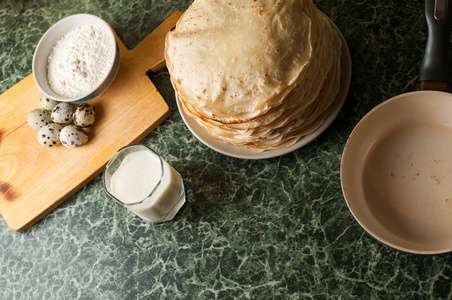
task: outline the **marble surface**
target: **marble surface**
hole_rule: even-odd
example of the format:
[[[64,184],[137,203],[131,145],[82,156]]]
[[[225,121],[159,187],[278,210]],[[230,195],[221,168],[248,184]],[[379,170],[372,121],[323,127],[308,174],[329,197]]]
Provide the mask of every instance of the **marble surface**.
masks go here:
[[[423,11],[423,1],[361,1],[315,0],[317,6],[338,25],[347,40],[352,58],[353,72],[350,93],[342,110],[329,129],[306,147],[281,157],[263,160],[242,160],[221,155],[208,148],[196,139],[185,126],[177,109],[167,69],[149,75],[173,111],[172,115],[141,142],[160,153],[185,179],[187,202],[173,221],[158,225],[145,223],[108,198],[104,192],[99,176],[30,229],[20,234],[13,231],[0,219],[0,299],[339,299],[450,299],[452,294],[451,254],[423,256],[399,252],[378,242],[363,230],[351,215],[342,196],[339,173],[342,150],[349,134],[358,121],[372,108],[387,98],[418,89],[419,66],[426,40],[426,27]],[[100,16],[112,25],[128,47],[132,48],[175,10],[183,11],[191,4],[190,0],[118,1],[109,0],[33,1],[1,0],[0,8],[0,93],[5,91],[31,72],[31,63],[34,49],[42,34],[59,19],[75,13],[90,13]]]

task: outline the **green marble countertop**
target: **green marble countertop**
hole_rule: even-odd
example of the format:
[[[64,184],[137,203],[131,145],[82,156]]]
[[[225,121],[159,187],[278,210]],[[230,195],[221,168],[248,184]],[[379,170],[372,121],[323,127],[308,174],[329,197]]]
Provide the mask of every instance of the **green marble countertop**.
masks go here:
[[[228,157],[209,149],[196,139],[185,126],[177,109],[167,69],[149,75],[173,111],[172,115],[142,141],[160,154],[181,173],[185,181],[188,201],[173,221],[158,225],[146,223],[109,199],[103,191],[99,176],[27,231],[21,233],[13,232],[0,217],[0,299],[313,299],[394,299],[450,299],[452,294],[451,254],[424,256],[402,253],[380,243],[364,231],[352,217],[342,195],[339,175],[341,156],[346,139],[359,120],[371,109],[382,101],[398,94],[418,89],[418,72],[427,36],[423,1],[347,1],[315,0],[318,7],[336,23],[346,38],[352,57],[353,74],[349,95],[340,114],[327,131],[306,147],[281,157],[263,160],[245,160]],[[75,13],[91,13],[101,17],[112,25],[128,47],[132,48],[174,11],[185,11],[191,0],[118,1],[108,0],[33,1],[1,0],[0,8],[0,92],[4,92],[30,73],[34,49],[42,34],[59,19]]]

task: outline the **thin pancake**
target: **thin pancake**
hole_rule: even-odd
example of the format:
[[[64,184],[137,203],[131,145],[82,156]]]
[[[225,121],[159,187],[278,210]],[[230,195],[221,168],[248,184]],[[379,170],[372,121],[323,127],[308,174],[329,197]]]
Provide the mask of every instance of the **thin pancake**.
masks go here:
[[[332,27],[328,20],[314,5],[311,0],[295,1],[248,1],[240,0],[224,2],[196,0],[179,21],[174,31],[167,36],[165,56],[173,85],[186,114],[194,119],[214,138],[239,146],[261,151],[288,147],[319,127],[331,110],[333,102],[339,90],[341,69],[340,63],[341,43],[337,32]]]

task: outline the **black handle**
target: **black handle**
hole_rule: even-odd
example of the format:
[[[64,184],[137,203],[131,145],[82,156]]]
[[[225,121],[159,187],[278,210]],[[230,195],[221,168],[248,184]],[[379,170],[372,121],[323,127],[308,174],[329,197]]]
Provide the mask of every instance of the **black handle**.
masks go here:
[[[450,45],[450,38],[452,14],[452,5],[446,0],[425,0],[425,15],[427,20],[428,30],[428,37],[424,57],[421,64],[420,71],[420,81],[452,82],[452,61]]]

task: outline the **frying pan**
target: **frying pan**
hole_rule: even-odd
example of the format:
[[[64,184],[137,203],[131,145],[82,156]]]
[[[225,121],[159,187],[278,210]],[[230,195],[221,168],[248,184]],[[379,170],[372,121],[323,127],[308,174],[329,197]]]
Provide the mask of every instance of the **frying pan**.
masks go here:
[[[376,239],[389,246],[405,252],[421,254],[436,254],[452,251],[452,96],[449,92],[452,79],[452,61],[450,52],[450,37],[452,14],[452,9],[447,0],[426,0],[425,5],[425,13],[429,30],[425,53],[420,70],[420,91],[402,94],[385,101],[370,111],[356,126],[349,137],[344,148],[341,164],[341,178],[342,190],[347,204],[352,214],[361,226]]]

